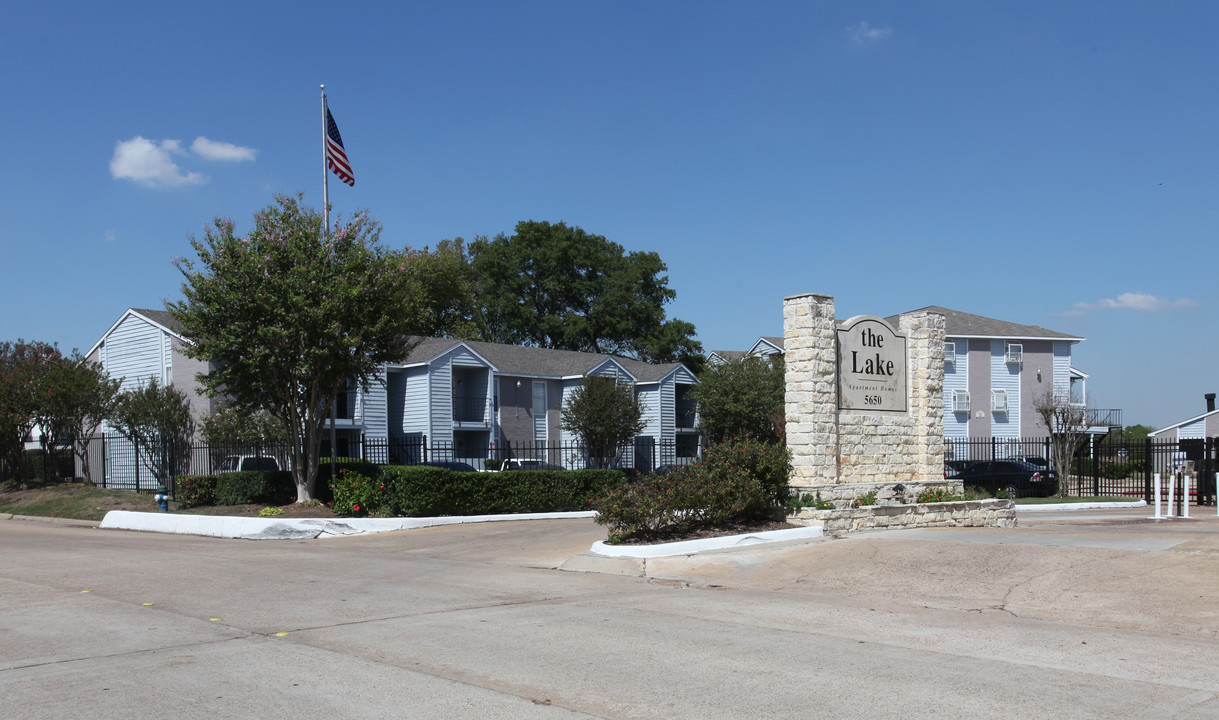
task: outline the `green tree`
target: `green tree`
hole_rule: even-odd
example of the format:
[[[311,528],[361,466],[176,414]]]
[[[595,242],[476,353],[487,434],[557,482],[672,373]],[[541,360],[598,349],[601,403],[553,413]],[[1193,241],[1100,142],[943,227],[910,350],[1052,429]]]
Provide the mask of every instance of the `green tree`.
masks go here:
[[[286,439],[284,424],[265,410],[250,411],[224,403],[216,410],[202,420],[200,424],[200,435],[209,446],[270,444],[283,443]]]
[[[173,387],[162,385],[152,376],[145,384],[120,393],[113,416],[115,429],[133,443],[137,456],[137,462],[143,461],[150,469],[162,484],[189,459],[190,440],[195,428],[187,394]]]
[[[711,443],[750,439],[766,442],[783,441],[785,420],[785,366],[781,356],[774,355],[769,358],[750,356],[706,367],[692,391],[697,403],[701,429]]]
[[[560,222],[523,221],[517,224],[513,235],[476,239],[469,247],[471,269],[481,311],[480,328],[482,339],[496,342],[621,355],[652,362],[671,362],[701,354],[701,346],[694,338],[694,325],[678,320],[666,319],[664,305],[673,300],[677,293],[668,286],[667,267],[655,252],[625,252],[621,245]]]
[[[417,318],[417,333],[424,336],[466,339],[479,339],[479,320],[481,313],[476,302],[473,274],[463,238],[439,241],[434,251],[426,248],[415,257],[415,274],[421,286],[420,291],[412,296],[415,305],[403,308],[409,317]]]
[[[42,448],[56,460],[53,464],[58,474],[58,458],[64,447],[69,447],[78,461],[86,480],[92,481],[88,452],[89,443],[102,423],[113,415],[119,395],[120,380],[111,379],[102,366],[73,351],[72,356],[59,358],[47,366],[41,380],[42,389],[37,421],[42,431]]]
[[[596,467],[603,468],[610,467],[620,447],[632,440],[644,428],[643,409],[629,384],[619,383],[615,378],[598,376],[584,378],[580,386],[573,389],[561,412],[561,426],[580,438]]]
[[[1127,442],[1141,442],[1147,438],[1151,432],[1155,431],[1155,427],[1139,424],[1125,426],[1123,432]]]
[[[416,268],[422,252],[388,250],[379,244],[380,225],[362,212],[345,223],[340,218],[326,237],[321,213],[304,206],[300,197],[282,197],[256,215],[254,229],[245,237],[238,237],[231,220],[217,219],[202,240],[191,238],[198,261],[182,260],[179,266],[185,277],[183,301],[166,305],[193,343],[186,353],[212,363],[215,369],[198,377],[210,394],[226,396],[234,406],[252,412],[264,408],[285,426],[299,503],[313,499],[324,425],[339,394],[352,382],[364,390],[372,386],[383,363],[405,359],[421,324],[416,312],[428,302]]]
[[[7,341],[0,342],[0,452],[7,463],[11,477],[20,477],[25,442],[36,423],[47,389],[42,380],[48,368],[63,358],[55,344],[19,339],[15,342]]]

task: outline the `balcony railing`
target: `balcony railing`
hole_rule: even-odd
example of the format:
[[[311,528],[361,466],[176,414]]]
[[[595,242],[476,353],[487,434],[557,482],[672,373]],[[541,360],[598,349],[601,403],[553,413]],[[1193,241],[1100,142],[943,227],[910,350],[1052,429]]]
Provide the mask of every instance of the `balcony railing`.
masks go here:
[[[488,402],[486,397],[470,397],[458,396],[454,399],[453,416],[455,422],[470,423],[485,423],[489,421],[488,414]]]

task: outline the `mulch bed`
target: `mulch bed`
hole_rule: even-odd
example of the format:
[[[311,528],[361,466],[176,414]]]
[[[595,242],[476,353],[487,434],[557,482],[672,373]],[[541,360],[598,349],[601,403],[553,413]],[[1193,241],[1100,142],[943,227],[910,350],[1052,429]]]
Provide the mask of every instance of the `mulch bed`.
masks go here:
[[[637,537],[624,540],[614,544],[621,545],[640,545],[684,541],[777,530],[798,528],[803,526],[793,524],[783,521],[768,520],[755,522],[741,523],[732,523],[685,532],[675,532],[671,531],[655,533],[644,537]]]

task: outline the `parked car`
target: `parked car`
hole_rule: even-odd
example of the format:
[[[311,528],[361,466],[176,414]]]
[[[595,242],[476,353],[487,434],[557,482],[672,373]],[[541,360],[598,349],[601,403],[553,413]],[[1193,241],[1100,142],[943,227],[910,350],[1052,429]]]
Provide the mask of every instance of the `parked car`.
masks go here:
[[[502,471],[524,470],[553,470],[551,471],[566,470],[563,466],[539,460],[529,459],[510,459],[505,461],[502,467]]]
[[[965,488],[977,487],[993,494],[1001,490],[1006,492],[1011,498],[1024,497],[1048,497],[1058,492],[1058,482],[1055,472],[1026,462],[1010,460],[973,462],[960,472],[956,479],[960,480]]]
[[[477,472],[477,468],[468,463],[457,461],[433,461],[422,463],[420,465],[441,468],[462,472]]]
[[[1049,463],[1044,457],[1036,456],[1017,456],[1010,459],[1030,464],[1042,468],[1049,468]]]
[[[963,460],[946,460],[944,464],[944,479],[956,478],[975,461]]]
[[[277,458],[266,456],[244,455],[231,455],[223,458],[217,466],[215,472],[220,473],[252,471],[279,471],[280,467]]]

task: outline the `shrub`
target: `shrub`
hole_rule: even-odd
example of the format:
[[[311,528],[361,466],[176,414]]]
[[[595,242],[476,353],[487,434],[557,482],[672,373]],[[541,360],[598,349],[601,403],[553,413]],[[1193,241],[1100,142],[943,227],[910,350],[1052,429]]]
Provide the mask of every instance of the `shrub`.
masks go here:
[[[712,447],[700,462],[663,475],[646,476],[636,483],[622,486],[595,498],[591,504],[600,513],[596,522],[608,526],[609,542],[619,542],[630,539],[647,539],[666,534],[688,532],[697,529],[766,518],[775,508],[782,508],[788,500],[787,475],[790,461],[786,448],[750,440],[737,443],[725,443]]]
[[[835,505],[831,502],[823,500],[819,491],[815,495],[807,493],[796,495],[792,495],[787,501],[786,506],[789,512],[797,512],[801,509],[807,507],[819,510],[834,509]]]
[[[291,473],[287,471],[245,471],[219,474],[215,476],[214,504],[221,505],[263,504],[278,505],[289,503],[296,499],[296,487]]]
[[[325,503],[331,503],[333,500],[331,487],[333,483],[329,455],[319,459],[318,475],[315,485],[315,499]],[[381,471],[381,466],[359,458],[340,457],[335,460],[336,469],[352,471],[370,478],[377,478]]]
[[[217,475],[191,475],[177,477],[176,498],[184,507],[192,507],[212,505],[216,504],[216,491]]]
[[[392,492],[387,492],[383,480],[378,476],[372,477],[346,467],[338,468],[338,476],[330,485],[333,495],[331,506],[334,512],[345,515],[358,516],[393,514]]]

